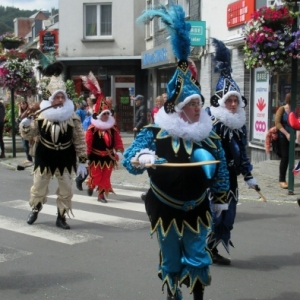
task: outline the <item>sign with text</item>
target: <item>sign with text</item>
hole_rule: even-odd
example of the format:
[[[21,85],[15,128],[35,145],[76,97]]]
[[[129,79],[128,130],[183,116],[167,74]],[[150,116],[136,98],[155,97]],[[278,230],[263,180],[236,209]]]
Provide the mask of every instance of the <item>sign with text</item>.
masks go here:
[[[254,72],[255,79],[254,83],[253,104],[253,121],[252,126],[253,138],[259,140],[264,141],[268,130],[268,110],[269,80],[269,72],[264,68],[257,68]]]
[[[244,24],[251,19],[251,15],[254,13],[255,9],[255,1],[253,0],[239,0],[228,5],[227,8],[227,27],[230,28],[242,25]]]
[[[40,50],[44,53],[54,52],[57,50],[58,46],[58,30],[47,31],[43,30],[45,31],[40,31],[39,36],[40,46]]]
[[[171,44],[164,44],[160,46],[143,52],[142,53],[142,69],[150,68],[162,65],[173,63],[177,62],[176,61],[175,57],[171,48]]]
[[[204,21],[186,21],[191,24],[190,36],[191,42],[191,46],[205,46],[206,44],[206,22]]]

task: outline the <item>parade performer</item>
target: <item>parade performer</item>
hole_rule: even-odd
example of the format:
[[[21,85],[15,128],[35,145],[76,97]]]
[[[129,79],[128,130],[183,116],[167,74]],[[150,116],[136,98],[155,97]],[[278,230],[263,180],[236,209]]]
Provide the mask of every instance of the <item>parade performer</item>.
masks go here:
[[[179,61],[175,73],[167,85],[168,98],[163,108],[156,113],[155,124],[148,125],[139,133],[130,147],[125,151],[123,164],[131,174],[141,174],[147,169],[150,180],[150,188],[145,197],[145,207],[151,223],[150,231],[152,236],[156,231],[160,250],[159,276],[162,281],[162,290],[167,284],[167,300],[182,300],[180,287],[182,283],[188,286],[195,300],[202,300],[204,287],[210,284],[210,276],[209,265],[212,264],[211,254],[207,247],[206,238],[211,226],[212,221],[207,190],[210,186],[212,192],[213,210],[220,212],[227,208],[226,199],[226,194],[229,184],[229,178],[224,154],[219,137],[212,130],[212,123],[207,113],[201,109],[203,102],[199,84],[189,69],[188,56],[190,52],[190,40],[189,36],[190,26],[185,20],[185,16],[181,6],[173,4],[167,8],[163,6],[159,8],[147,10],[139,19],[146,22],[158,15],[169,30],[174,53]],[[149,168],[153,163],[155,168]],[[217,165],[215,160],[220,161]]]
[[[213,213],[214,221],[214,231],[209,237],[208,244],[213,254],[213,262],[218,264],[229,265],[231,260],[222,256],[218,252],[217,247],[221,242],[229,254],[229,245],[233,246],[231,239],[231,231],[233,227],[238,199],[238,187],[237,176],[242,174],[247,185],[251,188],[259,189],[256,181],[251,174],[252,166],[246,153],[247,141],[247,132],[245,124],[246,120],[245,107],[247,103],[245,97],[241,95],[240,89],[232,77],[231,74],[230,50],[220,41],[213,38],[213,44],[216,49],[215,57],[216,67],[215,71],[220,71],[220,77],[216,86],[216,93],[210,98],[211,107],[207,109],[213,120],[214,130],[222,140],[222,145],[225,152],[230,178],[230,190],[228,194],[228,210],[222,212],[219,216]]]
[[[33,185],[30,191],[30,199],[29,203],[32,209],[28,217],[27,223],[31,225],[37,220],[38,214],[42,209],[47,200],[48,187],[50,179],[55,176],[58,180],[57,198],[56,201],[58,213],[56,222],[56,226],[66,230],[71,228],[66,222],[66,214],[72,213],[72,204],[71,200],[73,196],[72,187],[72,173],[77,170],[77,174],[86,174],[86,149],[83,130],[79,117],[75,114],[73,101],[69,99],[65,91],[66,89],[64,82],[60,76],[52,76],[49,84],[43,94],[43,101],[39,104],[42,111],[36,119],[27,118],[22,120],[20,124],[21,134],[28,140],[33,139],[37,142],[36,147],[34,165],[34,174]],[[76,165],[78,158],[78,166]]]
[[[117,167],[117,162],[123,158],[124,149],[122,140],[114,119],[111,113],[111,102],[106,100],[94,75],[90,72],[88,76],[83,76],[81,77],[85,85],[97,98],[94,109],[94,113],[91,119],[91,124],[86,132],[86,137],[87,151],[89,163],[89,177],[87,181],[88,188],[87,193],[91,197],[96,186],[97,187],[98,193],[98,202],[107,203],[105,196],[107,196],[109,192],[114,192],[111,185],[110,179],[113,168]]]

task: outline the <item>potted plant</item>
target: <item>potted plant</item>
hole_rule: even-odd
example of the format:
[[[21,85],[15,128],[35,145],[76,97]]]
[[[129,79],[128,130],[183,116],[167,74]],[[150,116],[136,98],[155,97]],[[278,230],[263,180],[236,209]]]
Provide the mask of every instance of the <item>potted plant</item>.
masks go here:
[[[14,33],[7,32],[0,36],[0,41],[2,45],[5,49],[16,49],[21,46],[25,42],[24,38],[20,37],[16,37],[14,34]]]

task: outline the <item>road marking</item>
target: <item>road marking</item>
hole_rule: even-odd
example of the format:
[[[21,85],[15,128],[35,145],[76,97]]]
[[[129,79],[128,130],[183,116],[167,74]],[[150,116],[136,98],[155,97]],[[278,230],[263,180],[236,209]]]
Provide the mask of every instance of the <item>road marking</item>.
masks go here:
[[[91,197],[89,196],[85,196],[77,194],[74,194],[72,200],[74,202],[75,202],[92,205],[96,205],[106,207],[115,208],[119,209],[132,211],[145,213],[145,207],[144,203],[137,203],[119,200],[112,199],[108,198],[108,203],[103,204],[103,203],[97,201],[97,195]],[[51,198],[56,199],[58,195],[49,195],[48,198]]]
[[[73,230],[63,230],[55,227],[51,227],[41,224],[28,225],[25,220],[20,220],[13,218],[1,216],[0,221],[0,228],[6,230],[7,230],[45,239],[50,240],[61,243],[72,245],[81,243],[97,239],[103,237],[85,233],[83,234],[77,232]],[[22,208],[23,202],[27,204],[27,211],[28,209],[28,203],[24,201],[16,200],[18,201],[11,201],[14,206],[8,205],[8,207]],[[4,204],[8,204],[11,202],[6,202]],[[19,202],[19,206],[17,205]]]
[[[125,229],[133,230],[148,227],[150,222],[141,220],[119,217],[106,214],[96,213],[80,210],[72,209],[76,220],[86,222],[93,223]],[[2,203],[3,206],[15,208],[30,211],[30,209],[27,201],[19,200],[13,200],[15,201],[10,201]],[[45,214],[53,216],[56,215],[57,208],[54,206],[45,204],[40,214]]]
[[[27,251],[19,250],[9,247],[0,246],[0,263],[3,262],[12,261],[12,260],[20,258],[20,257],[32,255],[32,253]]]

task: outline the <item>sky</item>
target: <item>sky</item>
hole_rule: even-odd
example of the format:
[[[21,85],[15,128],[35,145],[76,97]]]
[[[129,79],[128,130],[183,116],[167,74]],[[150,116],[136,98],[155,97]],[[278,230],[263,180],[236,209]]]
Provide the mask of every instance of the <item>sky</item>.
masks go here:
[[[47,10],[51,11],[52,6],[53,7],[57,9],[58,9],[58,1],[60,0],[0,0],[0,5],[6,7],[8,6],[18,8],[22,10]]]

